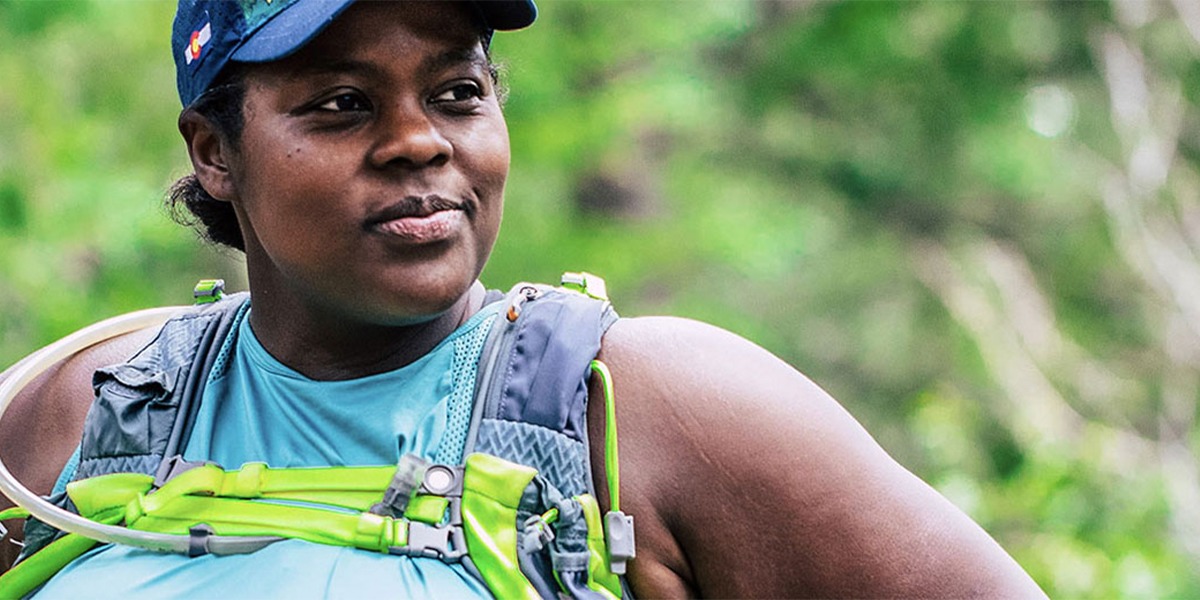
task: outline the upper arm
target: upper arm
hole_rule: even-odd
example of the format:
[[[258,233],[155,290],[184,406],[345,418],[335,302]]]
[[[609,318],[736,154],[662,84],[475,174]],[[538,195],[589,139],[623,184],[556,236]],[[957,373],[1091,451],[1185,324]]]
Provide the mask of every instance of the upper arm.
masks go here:
[[[679,578],[674,592],[725,597],[764,596],[898,596],[1037,595],[1040,591],[1007,554],[978,526],[926,484],[897,464],[835,400],[797,371],[760,348],[724,330],[681,319],[635,319],[618,322],[605,339],[602,357],[613,371],[617,388],[623,508],[638,520],[639,554],[646,547],[646,563],[633,562],[632,580],[636,590],[641,576],[651,596],[674,576]]]
[[[0,457],[13,476],[27,488],[40,495],[49,495],[62,469],[79,442],[84,420],[93,398],[92,375],[96,368],[126,360],[146,344],[155,334],[156,328],[147,328],[96,344],[54,364],[30,382],[17,394],[0,420]],[[0,543],[0,573],[16,558],[19,547],[9,540],[22,538],[22,521],[10,520],[3,524],[12,531]],[[0,382],[5,381],[26,359],[0,374]],[[12,506],[12,502],[0,494],[0,509]]]

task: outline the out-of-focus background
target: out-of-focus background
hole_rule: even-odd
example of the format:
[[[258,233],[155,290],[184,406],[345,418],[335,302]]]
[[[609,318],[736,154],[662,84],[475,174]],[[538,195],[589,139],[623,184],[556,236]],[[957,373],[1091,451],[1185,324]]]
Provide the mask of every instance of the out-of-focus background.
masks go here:
[[[484,282],[503,289],[520,280],[554,281],[563,270],[588,270],[605,276],[618,309],[628,315],[667,313],[707,320],[751,338],[805,372],[842,401],[892,454],[985,526],[1053,597],[1200,597],[1200,478],[1197,417],[1200,368],[1200,5],[1192,0],[1059,2],[542,1],[540,22],[527,32],[497,35],[493,54],[506,65],[513,153],[506,222]],[[179,109],[167,43],[173,4],[147,1],[60,2],[0,0],[0,368],[88,322],[146,306],[186,303],[197,278],[219,276],[242,288],[238,255],[206,247],[163,215],[162,191],[188,168],[174,124]]]

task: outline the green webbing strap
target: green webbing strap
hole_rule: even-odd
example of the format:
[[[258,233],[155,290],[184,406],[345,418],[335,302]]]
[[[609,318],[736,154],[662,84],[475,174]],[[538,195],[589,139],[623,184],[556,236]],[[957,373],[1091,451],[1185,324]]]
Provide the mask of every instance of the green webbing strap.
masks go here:
[[[96,545],[97,541],[75,534],[67,534],[46,546],[0,575],[0,598],[20,598],[28,594],[42,584],[72,561]],[[108,513],[94,516],[93,520],[109,525],[119,523],[123,515],[118,511],[112,511]],[[28,511],[20,507],[14,507],[0,512],[0,520],[12,518],[29,517]]]
[[[605,402],[605,462],[610,502],[610,509],[603,517],[604,544],[607,549],[607,561],[612,573],[625,575],[627,561],[635,558],[634,526],[632,516],[624,514],[620,509],[619,484],[619,464],[615,400],[611,373],[605,364],[598,360],[593,360],[590,367],[600,378],[603,387]]]
[[[69,483],[67,491],[82,516],[109,525],[121,524],[133,530],[192,536],[202,549],[206,535],[238,537],[263,536],[300,539],[312,542],[384,552],[447,555],[463,549],[448,529],[428,522],[441,520],[442,510],[394,518],[365,511],[381,498],[395,471],[393,466],[272,469],[261,463],[249,463],[234,471],[225,471],[214,465],[199,466],[178,474],[155,491],[153,476],[133,473],[114,473]],[[37,552],[0,577],[0,597],[24,596],[81,555],[97,544],[94,540],[70,533]],[[0,519],[27,517],[29,511],[16,507],[0,512]],[[410,535],[413,541],[421,547],[409,548]],[[423,503],[445,507],[442,502]],[[209,526],[205,531],[196,527],[201,524]]]
[[[29,517],[30,515],[29,511],[19,506],[14,506],[0,512],[0,521],[12,519],[23,519]]]
[[[206,495],[250,499],[257,498],[278,499],[325,504],[358,510],[367,510],[387,487],[395,471],[395,466],[296,468],[273,469],[262,463],[247,463],[237,470],[226,471],[215,465],[204,465],[192,468],[173,477],[155,493],[146,498],[159,505],[181,495]]]
[[[407,545],[412,519],[385,517],[364,511],[380,499],[395,470],[392,466],[272,469],[261,463],[249,463],[236,471],[225,471],[214,465],[205,465],[180,473],[152,492],[153,478],[147,475],[120,473],[80,480],[69,485],[68,492],[84,517],[115,509],[120,512],[124,525],[132,529],[159,533],[186,534],[198,523],[208,524],[218,536],[274,536],[303,539],[312,542],[382,551],[396,550]],[[317,503],[324,506],[303,505],[292,502]]]
[[[619,578],[611,569],[611,561],[607,551],[606,531],[602,524],[598,504],[595,498],[588,493],[573,497],[581,507],[587,526],[587,535],[586,542],[589,554],[587,573],[587,586],[606,599],[622,598],[622,590]]]
[[[521,573],[519,555],[519,535],[516,527],[519,503],[525,490],[536,475],[536,470],[530,467],[509,462],[491,455],[474,453],[467,456],[463,487],[462,510],[464,532],[471,559],[490,592],[497,598],[535,600],[539,598],[538,592]]]
[[[227,472],[212,464],[193,468],[172,478],[156,491],[153,477],[142,473],[115,473],[69,483],[67,491],[82,516],[107,525],[123,524],[131,529],[188,536],[197,524],[208,524],[215,535],[240,536],[273,536],[302,539],[313,542],[385,552],[407,546],[411,523],[407,518],[394,519],[362,511],[378,501],[394,474],[394,466],[271,469],[260,463],[249,463],[240,469]],[[20,597],[37,588],[65,566],[98,543],[79,534],[67,534],[0,575],[0,597]],[[27,517],[28,511],[18,506],[0,512],[0,519]],[[277,500],[325,504],[321,507],[281,503]],[[429,527],[422,522],[414,526]]]
[[[615,401],[611,374],[607,366],[599,360],[593,360],[590,365],[592,371],[598,375],[603,387],[605,406],[605,463],[611,510],[620,511],[619,484],[619,465]]]
[[[247,463],[240,470],[226,471],[215,465],[203,465],[178,474],[151,494],[154,478],[144,474],[116,473],[77,481],[68,486],[68,492],[82,515],[87,516],[117,506],[128,506],[133,518],[142,513],[155,513],[178,498],[187,496],[247,499],[272,499],[321,504],[360,511],[369,508],[379,497],[390,481],[394,466],[271,469],[262,463]],[[132,500],[139,497],[137,505],[128,505]]]
[[[407,545],[410,523],[409,519],[386,517],[367,512],[343,512],[314,507],[230,498],[195,496],[181,496],[151,512],[138,512],[137,502],[151,498],[139,496],[130,502],[125,522],[132,529],[159,533],[186,534],[197,524],[208,524],[216,535],[237,537],[250,536],[272,536],[297,539],[334,546],[349,546],[381,552]]]

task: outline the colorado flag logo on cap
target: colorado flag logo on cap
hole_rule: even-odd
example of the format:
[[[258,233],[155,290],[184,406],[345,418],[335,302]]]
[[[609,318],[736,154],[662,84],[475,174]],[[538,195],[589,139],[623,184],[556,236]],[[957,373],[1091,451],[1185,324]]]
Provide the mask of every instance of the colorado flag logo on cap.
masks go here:
[[[206,23],[200,30],[192,32],[184,50],[186,64],[190,65],[193,61],[198,59],[204,46],[211,38],[211,23]]]

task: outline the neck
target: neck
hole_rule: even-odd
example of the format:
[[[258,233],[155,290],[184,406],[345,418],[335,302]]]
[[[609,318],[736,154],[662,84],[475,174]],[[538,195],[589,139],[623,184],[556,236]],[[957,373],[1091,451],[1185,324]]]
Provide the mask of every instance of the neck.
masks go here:
[[[280,362],[310,378],[318,380],[345,380],[386,372],[410,364],[428,353],[481,308],[486,291],[477,280],[449,309],[431,319],[419,323],[393,326],[362,322],[305,306],[281,307],[275,299],[254,297],[254,308],[250,314],[250,324],[261,344]]]

